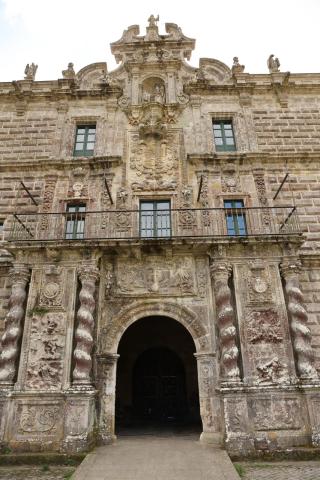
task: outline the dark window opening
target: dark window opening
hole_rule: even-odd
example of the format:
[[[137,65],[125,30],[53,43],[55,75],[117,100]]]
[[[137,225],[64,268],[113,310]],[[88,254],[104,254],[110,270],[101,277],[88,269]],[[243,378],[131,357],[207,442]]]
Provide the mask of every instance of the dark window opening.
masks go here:
[[[75,143],[74,152],[74,156],[93,156],[94,152],[95,141],[96,131],[96,125],[81,125],[77,126]]]
[[[224,202],[225,214],[226,220],[227,234],[231,236],[243,236],[247,235],[247,230],[245,213],[244,204],[243,200],[225,200]]]
[[[213,124],[214,141],[215,143],[216,151],[235,151],[236,149],[233,128],[231,121],[214,121]]]
[[[73,205],[68,205],[66,215],[66,222],[65,239],[84,239],[85,221],[85,217],[86,205],[82,204],[75,204]]]
[[[164,200],[158,200],[154,201],[140,201],[140,236],[145,238],[164,237],[171,237],[171,222],[170,205],[170,201]]]

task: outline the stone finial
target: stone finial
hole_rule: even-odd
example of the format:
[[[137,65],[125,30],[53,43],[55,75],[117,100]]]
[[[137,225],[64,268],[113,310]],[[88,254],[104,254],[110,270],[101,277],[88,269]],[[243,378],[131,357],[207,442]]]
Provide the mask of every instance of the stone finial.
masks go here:
[[[268,58],[267,62],[268,70],[269,68],[269,73],[275,73],[280,71],[280,63],[279,59],[274,56],[272,53]]]
[[[75,77],[74,64],[71,62],[69,62],[66,70],[62,70],[62,72],[63,78],[68,79],[74,79]]]
[[[149,19],[148,17],[149,27],[153,27],[157,26],[157,22],[159,21],[159,16],[158,14],[156,18],[154,15],[150,15]]]
[[[232,73],[232,75],[240,74],[244,72],[245,67],[244,65],[240,65],[238,57],[233,57],[233,64],[231,69]]]
[[[24,71],[25,76],[25,80],[35,80],[35,77],[38,66],[33,63],[31,65],[27,64]]]

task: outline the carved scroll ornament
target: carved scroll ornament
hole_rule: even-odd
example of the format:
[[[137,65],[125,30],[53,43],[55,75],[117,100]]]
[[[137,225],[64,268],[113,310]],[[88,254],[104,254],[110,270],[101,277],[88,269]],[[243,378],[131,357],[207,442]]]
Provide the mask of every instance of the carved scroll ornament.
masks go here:
[[[30,277],[29,269],[24,265],[18,264],[13,267],[10,273],[12,280],[12,286],[11,295],[9,301],[9,310],[5,319],[5,331],[2,338],[2,350],[0,362],[0,382],[13,382],[16,375],[16,370],[17,368],[16,361],[19,354],[19,341],[21,336],[22,330],[21,324],[25,313],[26,287]]]

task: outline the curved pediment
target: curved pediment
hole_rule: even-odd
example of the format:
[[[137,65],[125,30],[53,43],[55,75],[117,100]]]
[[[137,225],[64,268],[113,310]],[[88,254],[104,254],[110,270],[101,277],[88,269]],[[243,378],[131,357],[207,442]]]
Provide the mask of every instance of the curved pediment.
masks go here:
[[[76,76],[80,88],[85,90],[97,88],[100,84],[106,74],[107,70],[107,62],[98,62],[86,66],[79,71]]]
[[[227,65],[220,61],[216,59],[206,58],[200,58],[199,64],[199,68],[200,72],[205,80],[212,81],[217,84],[222,84],[226,82],[230,79],[232,74],[230,69]]]

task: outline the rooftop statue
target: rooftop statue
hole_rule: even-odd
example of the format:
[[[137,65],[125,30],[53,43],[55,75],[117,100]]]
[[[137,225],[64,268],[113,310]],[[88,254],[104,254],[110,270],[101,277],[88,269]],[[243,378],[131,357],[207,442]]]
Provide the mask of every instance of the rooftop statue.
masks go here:
[[[156,18],[154,15],[150,15],[149,19],[148,17],[149,27],[152,27],[157,26],[157,22],[159,21],[159,16],[158,14]]]
[[[68,79],[74,79],[75,77],[74,65],[71,61],[68,65],[67,69],[62,71],[63,78]]]
[[[233,57],[233,64],[231,70],[233,75],[237,74],[242,73],[244,72],[245,66],[244,65],[240,65],[238,57]]]
[[[25,76],[25,80],[35,80],[35,77],[38,66],[33,63],[31,65],[27,64],[24,71]]]
[[[268,68],[270,73],[275,73],[280,71],[280,62],[278,58],[277,58],[272,54],[268,57],[267,64]]]

